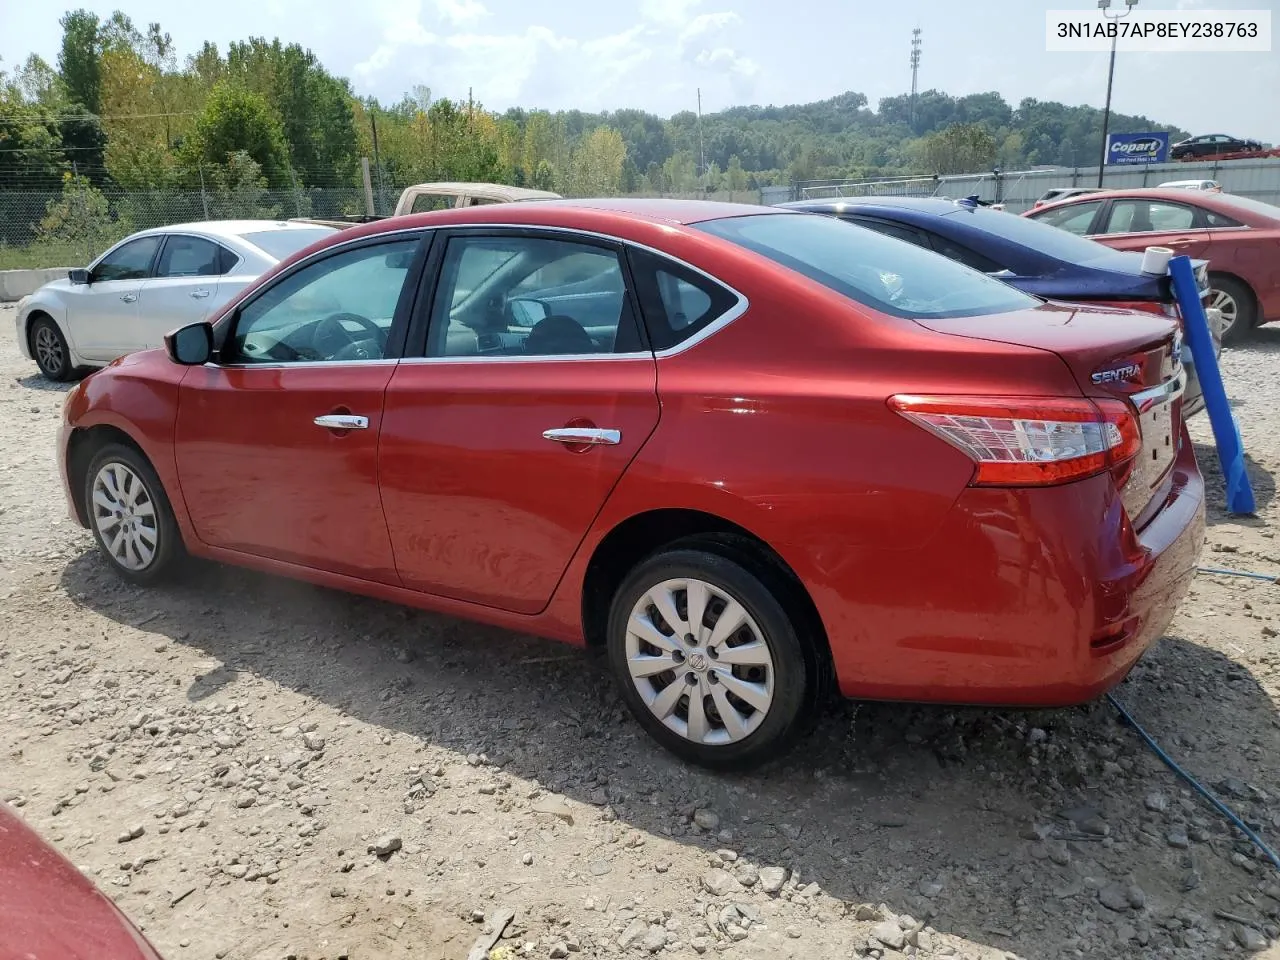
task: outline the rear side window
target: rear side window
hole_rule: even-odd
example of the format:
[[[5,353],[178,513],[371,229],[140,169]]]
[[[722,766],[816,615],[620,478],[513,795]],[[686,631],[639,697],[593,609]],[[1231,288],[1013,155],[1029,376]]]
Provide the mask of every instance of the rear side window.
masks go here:
[[[171,278],[215,276],[220,274],[220,246],[207,239],[178,235],[168,237],[162,252],[155,273],[157,278]]]
[[[799,214],[759,214],[706,221],[696,225],[699,229],[739,245],[859,303],[885,314],[910,319],[980,316],[1028,309],[1042,302],[999,281],[928,250],[867,230],[857,230],[828,217]]]
[[[668,350],[689,339],[734,309],[739,303],[738,296],[698,272],[646,251],[631,249],[628,254],[635,280],[637,293],[652,348],[656,351]]]
[[[1240,222],[1228,216],[1217,212],[1205,210],[1204,214],[1207,226],[1213,228],[1231,228],[1244,226]]]

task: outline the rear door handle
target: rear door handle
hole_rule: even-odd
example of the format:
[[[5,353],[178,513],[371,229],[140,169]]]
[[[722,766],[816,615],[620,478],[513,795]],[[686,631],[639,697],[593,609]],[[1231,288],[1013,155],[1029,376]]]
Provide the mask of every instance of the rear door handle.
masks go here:
[[[134,303],[137,299],[137,295],[132,293],[128,293],[130,294],[125,294],[120,297],[121,301],[128,303]]]
[[[1178,246],[1191,244],[1201,242],[1195,238],[1180,238],[1169,241],[1169,246]]]
[[[348,414],[330,414],[316,417],[313,422],[315,425],[329,429],[345,430],[362,429],[367,429],[369,425],[368,417]]]
[[[190,292],[189,296],[198,299],[210,297],[210,291],[201,289]]]
[[[542,435],[544,439],[568,444],[581,445],[615,445],[620,442],[621,434],[617,429],[583,428],[558,428],[544,431]]]

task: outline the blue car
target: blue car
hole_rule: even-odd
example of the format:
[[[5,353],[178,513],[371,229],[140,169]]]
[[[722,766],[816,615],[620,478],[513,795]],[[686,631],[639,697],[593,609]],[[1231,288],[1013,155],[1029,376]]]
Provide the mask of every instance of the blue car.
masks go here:
[[[976,203],[935,198],[865,197],[797,201],[778,206],[831,216],[930,249],[1004,281],[1029,294],[1052,300],[1082,302],[1161,313],[1175,318],[1180,316],[1169,278],[1142,273],[1140,253],[1119,251],[1044,223]],[[1203,398],[1191,370],[1184,407],[1188,416],[1203,408]],[[1196,261],[1197,276],[1207,292],[1207,261]],[[1187,351],[1183,362],[1191,361]]]

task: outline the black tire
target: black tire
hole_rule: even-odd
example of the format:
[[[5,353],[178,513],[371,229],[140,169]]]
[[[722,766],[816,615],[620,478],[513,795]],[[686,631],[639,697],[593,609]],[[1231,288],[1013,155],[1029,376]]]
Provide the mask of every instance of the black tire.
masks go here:
[[[1219,274],[1209,274],[1209,285],[1211,289],[1210,304],[1214,303],[1220,293],[1231,298],[1236,305],[1236,318],[1230,327],[1223,332],[1222,341],[1224,345],[1235,345],[1245,341],[1252,335],[1257,318],[1257,302],[1252,290],[1245,284],[1237,279]]]
[[[65,382],[72,379],[76,369],[72,366],[69,346],[65,337],[56,323],[48,316],[37,316],[30,325],[28,333],[28,346],[43,376],[52,381]]]
[[[685,761],[716,770],[739,770],[757,766],[783,755],[810,726],[819,706],[825,702],[829,673],[824,647],[796,598],[796,588],[780,570],[724,538],[693,538],[673,544],[647,558],[634,568],[616,591],[611,605],[606,643],[609,662],[625,702],[642,727],[660,744]],[[650,710],[628,668],[627,633],[633,609],[651,588],[671,579],[698,579],[740,604],[750,616],[773,660],[769,668],[750,668],[772,671],[773,698],[757,725],[742,738],[719,744],[697,743],[670,728]],[[709,692],[701,700],[708,705],[708,725],[728,729],[712,712],[716,702]],[[675,719],[687,724],[689,700],[682,695],[675,709]],[[703,673],[709,681],[716,670],[712,657]],[[639,681],[653,685],[664,681],[665,675]],[[707,605],[707,617],[715,616],[715,601]],[[684,679],[672,673],[670,683],[684,684]]]
[[[109,443],[100,448],[91,459],[84,478],[83,501],[90,528],[102,554],[114,571],[124,579],[137,585],[148,586],[172,576],[185,560],[186,553],[171,505],[156,473],[145,457],[134,448],[120,443]],[[113,549],[105,534],[119,532],[117,527],[109,526],[104,534],[98,519],[108,514],[101,503],[94,502],[95,487],[102,471],[113,466],[124,469],[114,471],[117,489],[132,495],[135,483],[141,483],[141,491],[132,498],[133,516],[123,518],[126,523],[132,522],[138,534],[134,539],[127,536]],[[126,564],[142,561],[145,556],[139,542],[145,547],[152,543],[150,556],[142,566]],[[149,517],[144,507],[150,505]]]

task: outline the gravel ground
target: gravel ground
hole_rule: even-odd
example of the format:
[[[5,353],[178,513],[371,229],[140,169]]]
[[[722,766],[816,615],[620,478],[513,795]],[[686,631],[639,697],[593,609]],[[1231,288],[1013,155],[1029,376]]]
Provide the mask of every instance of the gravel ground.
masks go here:
[[[751,777],[719,777],[683,767],[655,748],[622,711],[600,663],[570,648],[233,569],[201,565],[181,584],[150,592],[123,585],[98,558],[87,534],[67,520],[52,451],[63,391],[43,383],[12,342],[12,308],[0,308],[0,329],[0,595],[0,793],[132,915],[167,958],[266,960],[372,957],[461,960],[494,925],[495,957],[829,958],[862,956],[999,958],[1280,956],[1280,876],[1155,759],[1105,702],[1074,710],[1022,712],[872,705],[836,709],[792,761]],[[1160,742],[1275,843],[1280,832],[1279,586],[1201,575],[1168,634],[1117,693]],[[1223,356],[1260,503],[1258,519],[1227,519],[1205,418],[1193,424],[1213,495],[1205,563],[1280,574],[1273,478],[1280,462],[1280,329],[1265,329],[1254,343]]]

